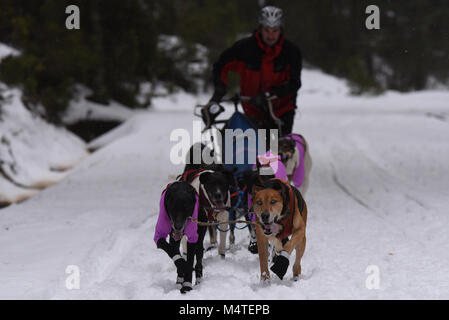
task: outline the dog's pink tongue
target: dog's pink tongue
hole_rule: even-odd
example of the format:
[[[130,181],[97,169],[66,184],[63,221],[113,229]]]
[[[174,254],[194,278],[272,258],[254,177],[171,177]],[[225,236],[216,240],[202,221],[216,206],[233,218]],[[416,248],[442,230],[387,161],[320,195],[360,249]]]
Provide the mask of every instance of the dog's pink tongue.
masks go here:
[[[271,231],[271,233],[275,235],[279,232],[279,228],[278,224],[274,223],[273,223],[269,225],[266,225],[265,227],[267,231]]]

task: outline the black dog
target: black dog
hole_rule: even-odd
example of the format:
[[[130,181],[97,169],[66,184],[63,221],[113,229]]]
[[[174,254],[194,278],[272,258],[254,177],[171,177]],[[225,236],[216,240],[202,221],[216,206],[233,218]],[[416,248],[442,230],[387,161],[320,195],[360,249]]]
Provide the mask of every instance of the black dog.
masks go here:
[[[243,171],[242,178],[239,182],[240,189],[244,190],[244,197],[249,211],[253,211],[251,207],[252,197],[251,193],[255,185],[259,187],[263,186],[265,182],[275,177],[272,175],[261,175],[260,171],[261,167],[259,161],[256,161],[256,166],[253,170]],[[250,236],[250,242],[248,246],[248,250],[252,253],[257,255],[258,251],[255,226],[251,225],[248,225],[248,228]],[[248,214],[245,217],[247,221],[251,220]]]
[[[159,215],[154,238],[158,248],[164,250],[175,263],[177,270],[177,284],[182,284],[181,293],[184,293],[192,289],[192,275],[194,256],[196,252],[196,244],[198,237],[197,225],[188,218],[198,216],[198,210],[199,204],[195,189],[187,182],[182,181],[172,183],[166,188],[165,193],[161,199]],[[189,241],[187,245],[187,261],[182,258],[179,251],[180,241],[185,234]],[[167,235],[170,235],[168,244],[166,240]]]

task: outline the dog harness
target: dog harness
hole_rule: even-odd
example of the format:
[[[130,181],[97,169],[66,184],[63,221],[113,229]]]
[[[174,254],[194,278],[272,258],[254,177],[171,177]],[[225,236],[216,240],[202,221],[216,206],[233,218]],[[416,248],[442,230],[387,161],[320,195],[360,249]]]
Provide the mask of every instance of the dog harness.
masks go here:
[[[306,150],[306,146],[304,138],[301,135],[292,133],[285,136],[285,138],[292,140],[294,140],[296,144],[296,147],[299,153],[299,161],[298,166],[294,169],[292,180],[295,187],[300,188],[303,183],[305,174],[304,161],[305,154]]]
[[[298,207],[302,216],[302,211],[304,207],[304,201],[299,191],[295,190],[291,185],[284,180],[277,178],[271,180],[277,180],[282,183],[282,184],[288,191],[288,207],[284,206],[281,215],[284,215],[286,210],[290,210],[289,211],[284,218],[277,222],[279,224],[282,226],[282,232],[276,235],[277,239],[282,239],[286,238],[292,234],[293,226],[293,222],[294,214],[296,209],[295,202],[295,197],[298,201]]]
[[[195,189],[199,195],[200,204],[204,207],[208,207],[208,209],[203,209],[207,212],[208,222],[214,221],[215,217],[215,211],[213,207],[212,203],[208,197],[206,192],[201,184],[199,179],[200,175],[204,173],[209,172],[213,173],[214,171],[203,169],[193,169],[185,172],[180,179],[180,180],[189,182]],[[228,198],[226,206],[230,206],[230,196],[228,191]]]
[[[286,168],[285,167],[283,163],[281,162],[280,155],[275,155],[269,150],[266,154],[257,156],[257,160],[260,165],[260,170],[265,170],[271,168],[271,169],[274,174],[275,178],[280,178],[286,180],[287,180]],[[257,167],[256,163],[253,167],[253,169]]]
[[[172,229],[172,224],[170,219],[165,208],[165,195],[167,190],[172,183],[169,183],[165,189],[162,193],[160,201],[160,207],[158,219],[156,226],[154,238],[155,243],[157,244],[158,240],[162,238],[165,239],[171,233]],[[184,235],[186,235],[189,243],[196,243],[198,239],[197,224],[189,219],[186,223],[184,230]],[[196,200],[192,217],[194,219],[198,219],[198,215],[199,203],[198,195],[195,195]]]

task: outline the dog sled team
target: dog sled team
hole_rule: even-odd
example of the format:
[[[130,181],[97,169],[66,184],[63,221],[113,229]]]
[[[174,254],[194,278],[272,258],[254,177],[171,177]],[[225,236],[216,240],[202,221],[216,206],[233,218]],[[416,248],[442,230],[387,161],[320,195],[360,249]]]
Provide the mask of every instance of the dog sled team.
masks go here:
[[[160,209],[154,239],[158,248],[164,250],[176,266],[178,283],[182,293],[192,290],[193,272],[196,284],[201,282],[204,270],[203,261],[205,234],[209,230],[210,244],[216,244],[218,238],[218,254],[224,258],[226,253],[227,232],[231,244],[235,243],[235,229],[244,224],[248,226],[250,241],[247,249],[252,253],[258,254],[260,262],[261,280],[269,280],[271,271],[281,279],[286,275],[292,253],[296,253],[293,268],[293,278],[297,280],[301,272],[301,261],[306,245],[307,206],[303,197],[308,187],[311,162],[307,143],[301,135],[292,133],[296,104],[297,92],[301,86],[302,57],[299,49],[283,35],[283,14],[282,9],[267,5],[259,13],[257,30],[249,37],[240,40],[222,53],[213,67],[214,86],[215,90],[211,100],[201,108],[201,116],[208,130],[214,128],[223,133],[227,129],[239,130],[278,129],[278,148],[257,156],[255,161],[232,165],[224,164],[187,164],[179,178],[165,187],[160,200]],[[229,100],[235,104],[235,113],[226,121],[216,119],[225,110],[220,104],[226,94],[229,71],[238,73],[240,77],[240,96]],[[218,151],[230,153],[235,160],[237,154],[248,152],[247,144],[241,151],[233,144],[229,150],[223,140],[219,141],[224,148]],[[269,243],[272,243],[271,266],[269,269]],[[244,114],[237,111],[239,102],[243,105]],[[181,254],[181,241],[185,241],[182,252],[186,255]],[[225,125],[221,128],[216,127],[220,123]],[[195,144],[191,149],[191,157]],[[207,148],[202,144],[201,149]]]
[[[297,280],[301,272],[301,258],[304,253],[306,242],[307,205],[303,197],[307,190],[312,162],[305,139],[301,135],[291,134],[279,139],[279,156],[275,156],[268,152],[258,157],[254,169],[242,172],[241,179],[236,179],[233,172],[221,164],[205,165],[187,164],[177,180],[167,185],[163,191],[160,202],[160,209],[154,237],[157,247],[165,251],[175,264],[177,272],[176,283],[180,285],[182,294],[193,289],[193,273],[195,277],[195,284],[199,284],[203,276],[203,267],[204,241],[208,229],[211,244],[216,244],[219,235],[218,254],[225,259],[227,234],[232,245],[235,241],[235,229],[238,224],[247,223],[250,237],[248,249],[251,253],[258,254],[260,262],[261,280],[270,280],[269,261],[269,241],[273,248],[271,271],[281,279],[285,276],[290,262],[290,256],[295,249],[296,254],[293,266],[293,279]],[[267,169],[272,172],[262,174],[262,170]],[[188,152],[191,158],[194,147]]]

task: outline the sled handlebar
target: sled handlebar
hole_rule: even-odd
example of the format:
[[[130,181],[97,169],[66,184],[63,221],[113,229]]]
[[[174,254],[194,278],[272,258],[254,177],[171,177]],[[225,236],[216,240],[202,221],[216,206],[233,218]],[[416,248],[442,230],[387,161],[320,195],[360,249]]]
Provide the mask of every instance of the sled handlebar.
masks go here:
[[[224,109],[220,103],[223,102],[230,102],[234,104],[235,110],[237,113],[239,103],[246,101],[250,101],[253,97],[245,96],[241,96],[237,94],[229,98],[222,100],[218,105]],[[272,101],[278,97],[276,96],[267,97],[268,109],[271,118],[277,125],[280,131],[283,124],[282,120],[278,118],[275,114],[273,109],[273,105]],[[211,128],[212,125],[215,124],[226,123],[228,120],[216,120],[204,129],[203,132]],[[201,118],[202,114],[197,112],[198,108],[202,108],[208,105],[201,105],[197,104],[194,109],[194,115]]]

